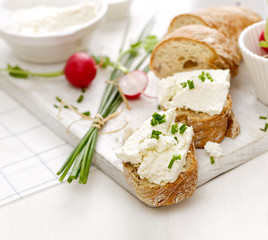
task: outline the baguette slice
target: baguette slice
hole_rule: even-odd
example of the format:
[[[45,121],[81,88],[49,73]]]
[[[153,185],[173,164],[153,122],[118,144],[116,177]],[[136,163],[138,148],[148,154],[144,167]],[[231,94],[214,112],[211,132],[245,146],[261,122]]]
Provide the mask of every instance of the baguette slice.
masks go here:
[[[195,25],[189,25],[177,29],[170,34],[161,42],[155,47],[151,55],[150,68],[159,78],[162,78],[170,76],[178,72],[188,71],[200,69],[230,69],[231,76],[235,76],[238,72],[239,64],[240,59],[241,59],[237,45],[235,44],[223,34],[216,30],[205,26]]]
[[[127,180],[133,187],[139,199],[143,202],[150,206],[157,207],[178,203],[184,199],[193,195],[197,185],[198,175],[198,171],[197,162],[195,156],[195,148],[193,142],[190,145],[188,153],[186,159],[185,171],[180,173],[176,181],[172,183],[168,183],[162,186],[157,184],[151,183],[145,179],[140,179],[137,173],[137,168],[129,163],[123,163],[124,172]]]
[[[168,33],[172,32],[176,29],[186,25],[196,24],[205,26],[216,29],[233,41],[237,42],[239,35],[243,29],[252,24],[262,20],[262,18],[256,13],[250,9],[242,6],[227,6],[225,7],[212,7],[200,9],[188,14],[182,14],[175,17],[170,24],[168,29]]]
[[[225,136],[229,137],[234,138],[240,133],[240,128],[238,122],[233,113],[232,108],[232,103],[231,96],[228,94],[225,104],[221,113],[217,115],[211,116],[205,113],[197,112],[193,111],[189,109],[177,109],[177,113],[176,122],[185,122],[188,126],[192,126],[194,131],[194,136],[193,140],[194,140],[195,147],[199,148],[203,148],[208,141],[215,142],[219,143],[222,142]]]

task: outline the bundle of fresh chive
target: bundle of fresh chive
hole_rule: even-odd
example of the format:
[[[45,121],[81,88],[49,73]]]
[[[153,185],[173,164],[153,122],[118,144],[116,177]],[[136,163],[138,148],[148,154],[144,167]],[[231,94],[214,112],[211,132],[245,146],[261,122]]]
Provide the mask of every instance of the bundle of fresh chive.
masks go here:
[[[94,152],[99,133],[99,130],[95,127],[91,127],[73,150],[68,158],[60,169],[57,173],[57,175],[61,175],[59,180],[62,182],[70,170],[70,174],[67,181],[71,183],[73,179],[79,179],[79,183],[86,184]],[[118,61],[128,69],[134,70],[139,69],[150,54],[155,44],[154,37],[148,39],[148,35],[152,29],[154,22],[152,18],[146,25],[143,29],[138,39],[136,44],[131,46],[129,50],[123,52],[122,47],[126,41],[126,37],[128,28],[128,24],[123,38],[119,56]],[[107,84],[99,107],[98,112],[103,118],[105,118],[115,112],[121,103],[122,99],[118,90],[117,86],[111,84]],[[134,60],[137,56],[136,47],[146,40],[147,44],[146,54],[142,58],[138,64],[133,68],[133,64]],[[113,81],[118,78],[122,76],[124,73],[116,68],[115,67],[110,77],[110,81]],[[146,73],[148,70],[148,66],[143,69]],[[149,44],[151,40],[154,44]]]

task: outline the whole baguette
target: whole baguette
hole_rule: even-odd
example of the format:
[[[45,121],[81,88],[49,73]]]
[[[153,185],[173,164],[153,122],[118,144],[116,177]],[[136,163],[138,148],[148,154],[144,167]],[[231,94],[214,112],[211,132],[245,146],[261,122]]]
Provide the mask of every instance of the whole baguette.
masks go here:
[[[123,163],[124,172],[127,180],[134,189],[139,199],[143,202],[150,206],[157,207],[174,204],[179,202],[188,197],[192,196],[195,190],[197,185],[198,175],[198,169],[197,162],[195,156],[195,148],[193,142],[192,142],[189,149],[186,159],[185,171],[180,173],[176,181],[172,183],[168,183],[162,186],[157,184],[151,183],[145,179],[141,179],[137,173],[137,168],[129,163]]]
[[[161,42],[155,47],[151,55],[150,68],[159,78],[162,78],[170,76],[178,72],[195,70],[200,69],[230,69],[231,76],[235,76],[238,72],[239,64],[240,59],[241,59],[237,45],[234,43],[224,35],[215,29],[199,25],[189,25],[177,29],[171,33]]]
[[[208,27],[216,29],[233,41],[237,42],[239,35],[243,29],[252,24],[262,20],[262,18],[256,13],[250,9],[246,7],[242,6],[226,6],[224,7],[212,7],[200,9],[187,14],[182,14],[175,17],[171,22],[168,29],[168,33],[170,33],[176,29],[183,26],[193,24],[204,25]]]

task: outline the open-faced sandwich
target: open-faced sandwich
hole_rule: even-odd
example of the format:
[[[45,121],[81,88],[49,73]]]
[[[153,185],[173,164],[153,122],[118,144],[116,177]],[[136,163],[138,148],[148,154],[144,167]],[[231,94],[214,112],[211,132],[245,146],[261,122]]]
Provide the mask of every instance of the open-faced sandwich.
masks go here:
[[[174,74],[173,76],[161,79],[158,84],[157,96],[161,106],[164,110],[167,110],[175,107],[177,115],[176,121],[185,123],[190,126],[192,126],[195,134],[194,141],[196,147],[201,148],[209,141],[220,143],[226,135],[233,138],[237,136],[240,132],[239,125],[232,111],[232,101],[229,93],[230,81],[230,75],[229,70],[197,70],[195,71],[183,72]]]
[[[177,114],[174,107],[165,112],[154,113],[151,118],[144,122],[125,142],[122,148],[119,149],[116,154],[119,159],[123,162],[124,172],[128,181],[133,187],[139,199],[149,205],[157,207],[177,203],[192,195],[196,188],[198,175],[197,166],[197,162],[195,156],[195,148],[193,142],[193,128],[188,126],[184,123],[175,123]]]

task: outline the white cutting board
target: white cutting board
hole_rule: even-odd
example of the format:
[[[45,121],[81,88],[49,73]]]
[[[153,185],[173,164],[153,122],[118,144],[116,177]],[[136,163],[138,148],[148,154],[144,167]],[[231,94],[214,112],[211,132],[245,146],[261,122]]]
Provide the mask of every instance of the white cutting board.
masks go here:
[[[54,96],[58,96],[76,106],[82,111],[90,110],[93,116],[96,112],[105,86],[105,81],[109,78],[110,70],[101,70],[87,91],[83,102],[77,105],[76,101],[81,91],[70,86],[63,77],[51,79],[30,79],[24,80],[11,78],[6,75],[0,76],[0,86],[63,138],[74,146],[90,127],[90,122],[79,122],[72,126],[70,133],[66,134],[66,128],[70,123],[79,118],[76,114],[69,110],[64,110],[60,122],[56,116],[58,110],[52,106],[56,101]],[[265,121],[259,119],[259,115],[268,115],[268,107],[259,102],[256,98],[246,67],[242,61],[239,75],[231,81],[231,94],[233,101],[233,109],[240,123],[242,133],[235,139],[225,138],[221,144],[224,154],[213,166],[204,150],[197,149],[197,157],[199,165],[199,174],[198,187],[215,177],[259,155],[268,150],[268,134],[258,130],[264,126]],[[179,7],[178,3],[172,3],[178,6],[165,5],[159,1],[146,1],[147,6],[142,0],[138,0],[133,3],[131,14],[131,27],[128,43],[136,38],[139,32],[151,15],[148,10],[156,14],[157,23],[154,31],[159,37],[164,34],[169,22],[175,14],[179,13],[176,9],[188,11]],[[99,136],[95,155],[93,160],[96,165],[123,187],[135,195],[125,179],[122,169],[122,165],[115,155],[115,151],[122,146],[123,131],[113,134]],[[125,23],[123,20],[115,22],[107,22],[95,32],[89,43],[90,49],[97,53],[109,55],[114,59],[117,54],[122,36]],[[127,111],[123,103],[120,108],[124,110],[119,117],[108,122],[103,131],[105,132],[117,129],[124,125],[126,119],[130,126],[136,128],[157,110],[158,101],[142,96],[139,100],[130,101],[131,111]],[[63,64],[47,65],[37,65],[23,62],[16,58],[4,42],[0,41],[0,49],[1,55],[0,66],[4,66],[8,62],[12,64],[18,64],[22,67],[37,72],[46,72],[55,71],[63,68]],[[151,80],[149,89],[153,89],[156,81]]]

